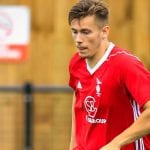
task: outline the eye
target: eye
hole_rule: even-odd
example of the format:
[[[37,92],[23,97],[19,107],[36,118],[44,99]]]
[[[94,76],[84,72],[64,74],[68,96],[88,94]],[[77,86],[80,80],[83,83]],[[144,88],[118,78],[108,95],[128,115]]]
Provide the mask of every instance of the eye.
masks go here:
[[[77,34],[77,30],[72,29],[72,34],[74,34],[72,35]]]
[[[77,31],[72,31],[72,34],[77,34]]]
[[[84,31],[83,34],[88,35],[90,33],[88,31]]]
[[[82,33],[86,35],[90,34],[92,32],[89,30],[83,30]]]

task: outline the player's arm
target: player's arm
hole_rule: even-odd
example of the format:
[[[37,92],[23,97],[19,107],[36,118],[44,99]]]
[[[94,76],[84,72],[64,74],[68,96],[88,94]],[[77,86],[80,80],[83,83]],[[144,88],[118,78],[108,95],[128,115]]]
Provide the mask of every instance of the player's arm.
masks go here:
[[[72,122],[71,133],[71,137],[69,150],[71,150],[76,146],[75,137],[75,118],[74,111],[75,97],[75,93],[73,96],[72,109]]]
[[[122,147],[129,144],[138,139],[148,134],[150,134],[150,99],[144,106],[144,110],[136,121],[128,128],[119,135],[112,140],[112,141],[102,148],[99,150],[120,150],[121,148]]]

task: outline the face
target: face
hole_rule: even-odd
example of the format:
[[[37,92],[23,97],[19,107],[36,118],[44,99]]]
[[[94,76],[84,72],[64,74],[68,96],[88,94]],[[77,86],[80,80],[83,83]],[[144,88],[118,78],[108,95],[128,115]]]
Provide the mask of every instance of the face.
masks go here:
[[[87,17],[80,19],[81,20],[77,19],[72,20],[71,25],[72,35],[75,42],[76,46],[78,50],[79,55],[83,58],[91,58],[95,56],[99,55],[100,51],[101,51],[102,43],[107,40],[108,32],[108,26],[105,26],[101,28],[98,25],[94,16],[87,16]]]

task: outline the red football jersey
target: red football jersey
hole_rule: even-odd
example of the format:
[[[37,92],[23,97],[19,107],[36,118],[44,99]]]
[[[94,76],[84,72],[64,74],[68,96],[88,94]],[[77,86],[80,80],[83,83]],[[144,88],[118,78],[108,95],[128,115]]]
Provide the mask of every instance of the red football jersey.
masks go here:
[[[76,98],[75,107],[74,106],[75,115],[76,137],[77,147],[73,150],[98,150],[109,142],[115,137],[127,128],[137,119],[140,114],[140,110],[145,103],[150,99],[150,74],[144,67],[140,60],[136,57],[132,55],[127,51],[115,46],[113,43],[110,43],[109,47],[100,61],[96,64],[94,68],[90,68],[87,64],[86,59],[82,58],[76,53],[71,60],[69,66],[70,78],[69,85],[74,89]],[[150,150],[150,138],[144,136],[145,140],[142,138],[124,147],[120,150]]]

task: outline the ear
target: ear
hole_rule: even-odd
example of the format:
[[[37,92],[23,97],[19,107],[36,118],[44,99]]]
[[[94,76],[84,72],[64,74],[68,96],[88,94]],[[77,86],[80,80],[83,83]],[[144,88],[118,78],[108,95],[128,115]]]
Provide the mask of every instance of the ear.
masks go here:
[[[104,26],[102,29],[102,37],[103,39],[107,39],[109,34],[109,26]]]

